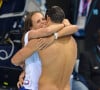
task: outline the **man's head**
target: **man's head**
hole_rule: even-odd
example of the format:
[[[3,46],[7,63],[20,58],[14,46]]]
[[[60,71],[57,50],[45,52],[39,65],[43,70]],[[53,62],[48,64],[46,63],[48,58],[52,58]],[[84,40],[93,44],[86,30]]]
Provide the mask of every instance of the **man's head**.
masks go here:
[[[46,15],[45,16],[48,21],[48,18],[50,18],[51,22],[56,23],[62,23],[63,19],[65,18],[65,14],[63,10],[58,6],[52,6],[51,8],[46,11]]]
[[[27,16],[25,20],[24,27],[23,29],[27,32],[28,31],[31,29],[37,29],[45,26],[46,25],[46,21],[44,15],[39,11],[33,11],[35,12],[30,12]]]

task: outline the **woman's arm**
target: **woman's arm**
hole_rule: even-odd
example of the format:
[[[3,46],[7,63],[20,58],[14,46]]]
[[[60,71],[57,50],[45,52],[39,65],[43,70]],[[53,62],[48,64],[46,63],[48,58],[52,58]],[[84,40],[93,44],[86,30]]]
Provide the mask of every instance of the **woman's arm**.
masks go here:
[[[67,20],[69,19],[64,19],[62,23],[63,24],[57,24],[51,25],[45,28],[41,28],[37,30],[31,30],[29,33],[29,40],[33,38],[37,38],[44,37],[51,35],[52,35],[56,32],[60,33],[59,34],[59,37],[66,36],[64,35],[69,35],[74,33],[78,30],[76,25],[69,24],[71,23]]]
[[[41,28],[36,30],[30,30],[29,33],[29,40],[35,38],[37,38],[49,36],[56,32],[60,30],[64,27],[64,24],[53,24],[55,25],[51,25],[45,28]]]
[[[18,51],[17,52],[12,58],[11,60],[12,64],[17,65],[15,66],[19,66],[23,64],[23,62],[35,52],[45,48],[49,46],[49,45],[53,43],[54,39],[54,37],[52,36],[47,38],[33,39],[28,42],[28,44]]]

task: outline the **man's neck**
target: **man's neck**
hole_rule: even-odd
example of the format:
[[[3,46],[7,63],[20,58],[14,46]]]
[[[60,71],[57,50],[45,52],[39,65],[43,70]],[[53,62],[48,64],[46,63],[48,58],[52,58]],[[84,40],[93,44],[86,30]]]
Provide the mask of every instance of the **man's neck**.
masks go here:
[[[51,21],[49,23],[48,21],[48,26],[51,25],[56,25],[60,23],[56,23]]]

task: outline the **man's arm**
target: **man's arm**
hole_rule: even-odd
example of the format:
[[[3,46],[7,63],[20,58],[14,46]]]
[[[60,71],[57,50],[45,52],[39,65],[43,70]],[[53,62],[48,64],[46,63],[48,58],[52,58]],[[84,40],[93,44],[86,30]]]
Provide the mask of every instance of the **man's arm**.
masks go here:
[[[66,19],[64,19],[63,22],[66,27],[65,27],[61,30],[58,32],[58,37],[66,36],[71,35],[78,31],[78,29],[77,25],[73,25]]]
[[[20,50],[13,56],[11,61],[12,61],[13,64],[18,65],[22,64],[25,60],[27,58],[30,56],[36,51],[40,49],[42,49],[48,46],[48,43],[50,46],[51,42],[50,41],[52,41],[53,43],[54,37],[52,36],[51,39],[49,39],[50,37],[47,39],[45,40],[50,40],[45,42],[46,41],[42,41],[44,39],[40,39],[42,40],[40,41],[39,40],[34,42],[34,40],[30,40],[30,41],[27,46],[24,46],[26,47]],[[65,27],[59,32],[58,33],[58,37],[60,37],[65,35],[69,35],[76,31],[77,31],[77,26],[69,24],[68,26],[68,22],[67,22],[65,23],[66,27]],[[53,37],[53,40],[52,38]]]
[[[57,36],[58,38],[61,37],[71,35],[74,33],[78,31],[78,27],[75,25],[70,25],[57,32]]]
[[[60,37],[67,35],[70,35],[76,32],[78,31],[76,30],[78,30],[76,25],[72,25],[68,20],[69,19],[64,19],[62,23],[62,24],[51,25],[45,28],[41,28],[37,30],[31,30],[29,33],[29,40],[33,38],[38,38],[47,36],[52,35],[56,32],[60,33],[59,34],[59,38]]]
[[[45,41],[42,40],[45,39],[45,38],[44,38],[43,38],[39,40],[40,39],[35,39],[37,41],[34,41],[34,39],[31,40],[29,42],[25,47],[20,50],[13,56],[11,60],[13,64],[18,65],[18,66],[22,64],[25,60],[27,58],[32,55],[35,51],[42,49],[50,45],[51,43],[50,41],[51,41],[52,40],[53,43],[53,40],[52,37],[55,38],[52,36],[51,38],[49,37],[51,39],[46,38],[46,39],[47,40],[49,40],[49,41]],[[72,32],[77,31],[77,26],[75,25],[69,25],[68,27],[62,28],[64,29],[58,32],[58,37],[67,36],[65,35],[70,35]]]
[[[63,24],[51,25],[45,28],[41,28],[36,30],[30,30],[29,33],[29,38],[28,36],[29,40],[35,38],[39,38],[49,36],[56,32],[60,30],[64,27],[64,24],[62,23]]]

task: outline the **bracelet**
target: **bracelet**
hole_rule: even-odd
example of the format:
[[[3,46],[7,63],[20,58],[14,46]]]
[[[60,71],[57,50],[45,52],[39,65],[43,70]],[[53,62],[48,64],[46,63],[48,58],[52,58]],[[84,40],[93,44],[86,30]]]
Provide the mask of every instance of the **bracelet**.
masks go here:
[[[54,33],[54,39],[58,39],[58,33]]]

